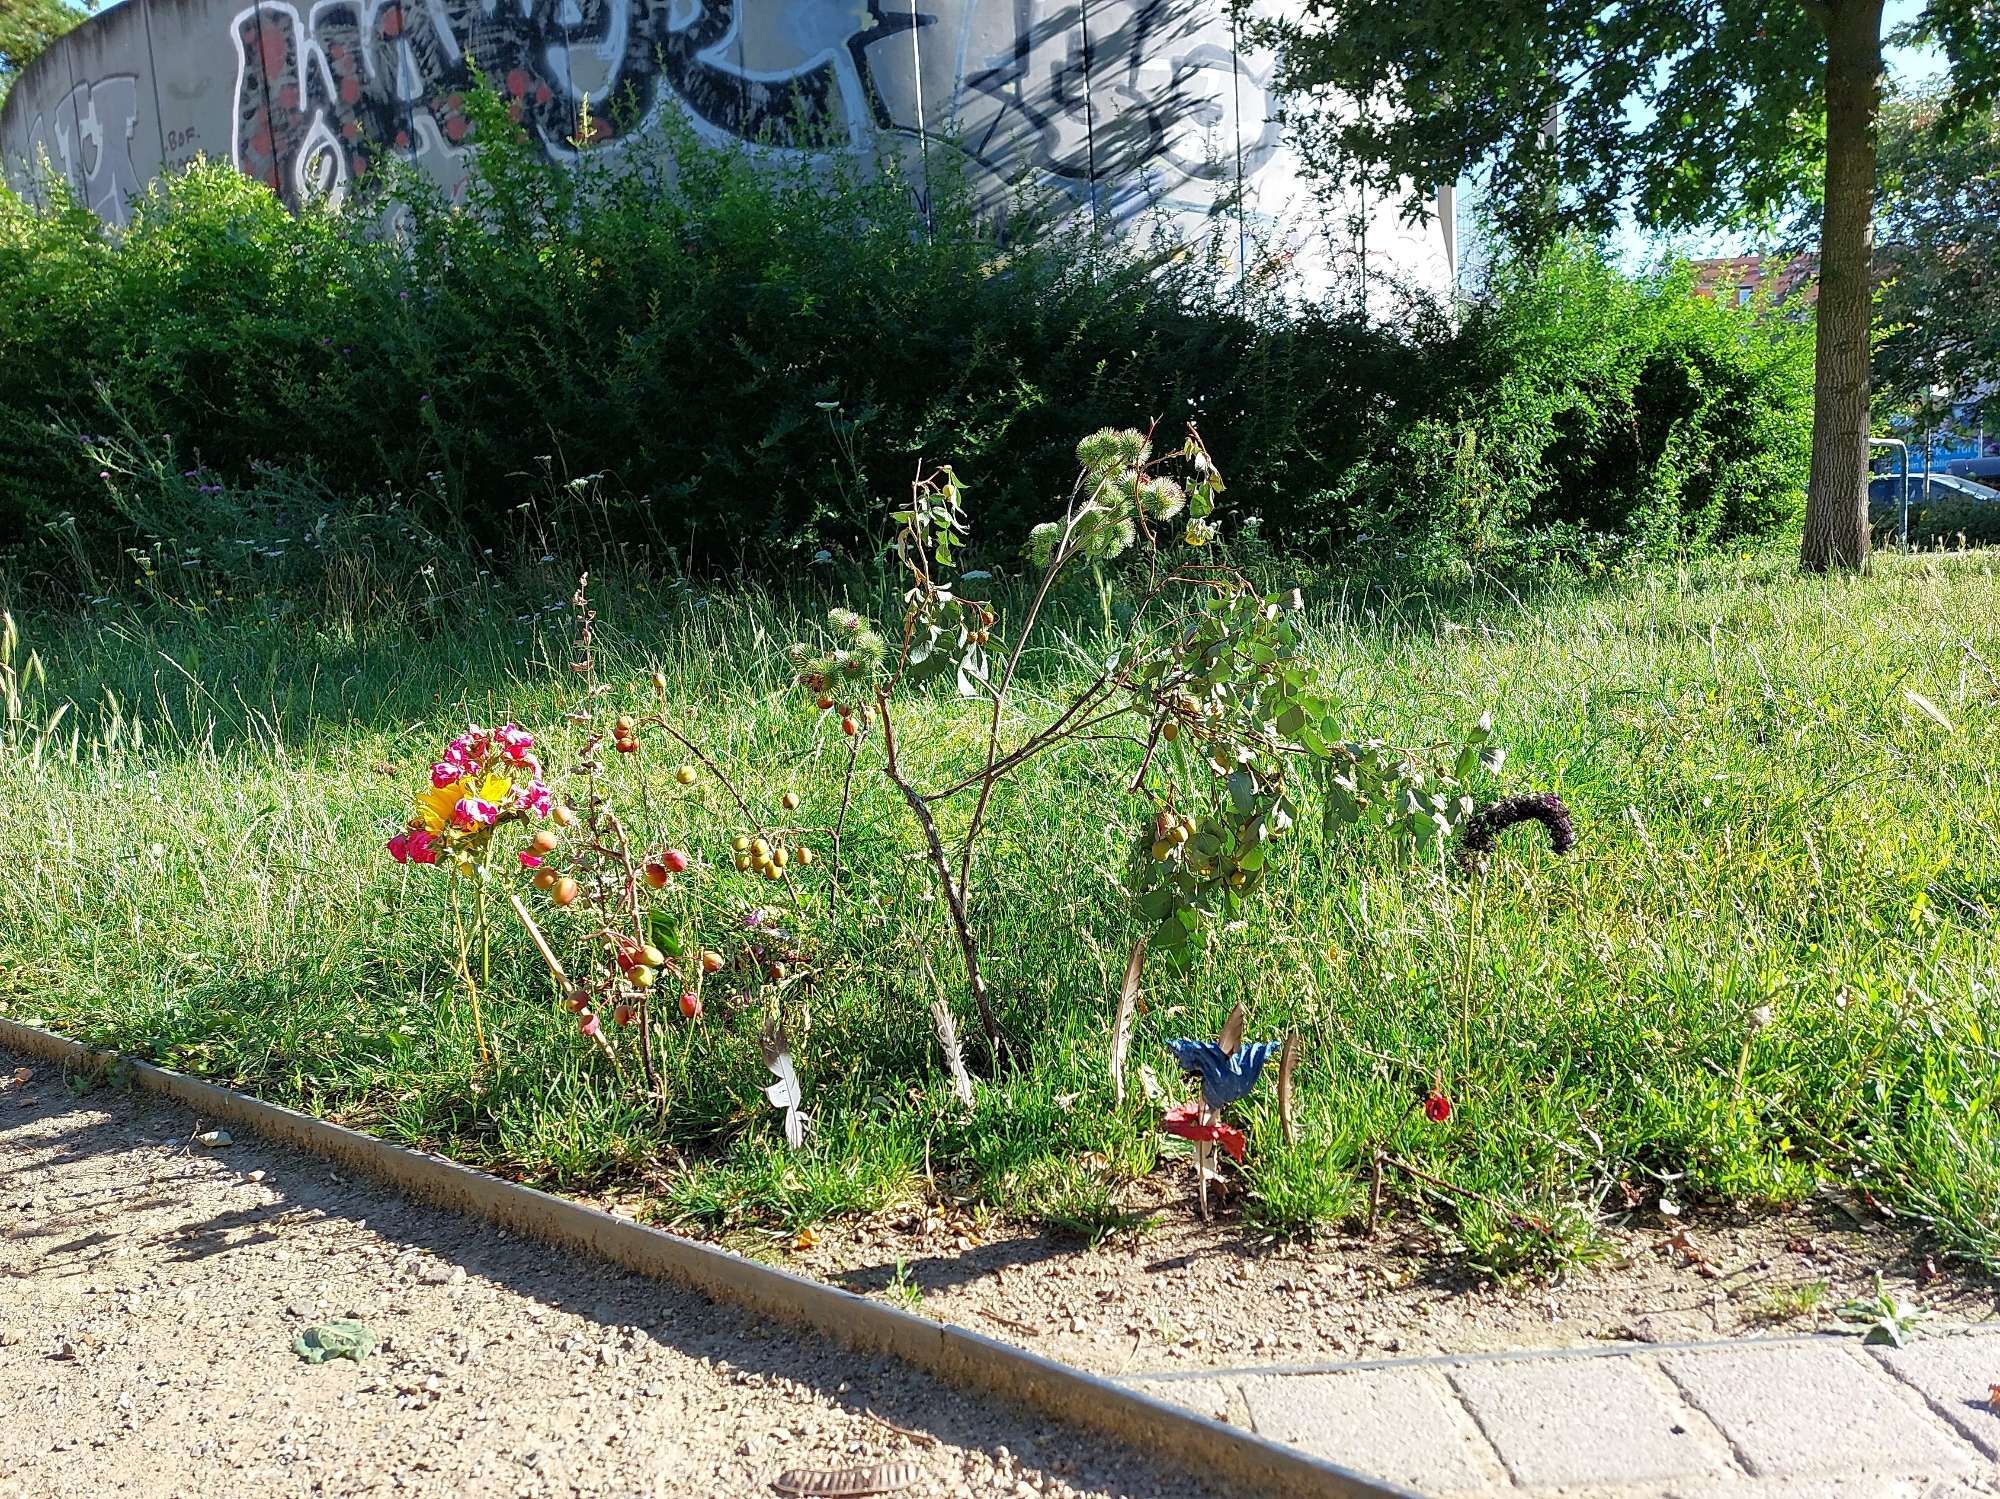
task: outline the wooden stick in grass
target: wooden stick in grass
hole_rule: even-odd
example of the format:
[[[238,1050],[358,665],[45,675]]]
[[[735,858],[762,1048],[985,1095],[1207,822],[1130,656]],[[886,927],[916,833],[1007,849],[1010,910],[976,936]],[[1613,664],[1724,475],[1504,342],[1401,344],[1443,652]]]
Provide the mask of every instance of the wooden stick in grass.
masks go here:
[[[567,993],[572,986],[569,977],[529,911],[516,893],[510,891],[507,897],[510,906],[527,931],[539,953],[548,967],[560,990]],[[617,1058],[600,1031],[591,1038],[613,1062],[614,1067],[618,1066]]]

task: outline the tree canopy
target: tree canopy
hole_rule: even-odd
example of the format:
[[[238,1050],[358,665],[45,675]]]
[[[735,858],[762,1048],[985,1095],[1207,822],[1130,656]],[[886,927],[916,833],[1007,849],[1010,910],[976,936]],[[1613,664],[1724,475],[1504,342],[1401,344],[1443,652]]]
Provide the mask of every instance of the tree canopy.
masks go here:
[[[1868,552],[1865,494],[1876,128],[1883,77],[1883,0],[1306,0],[1253,24],[1279,51],[1290,120],[1309,161],[1392,190],[1402,183],[1482,179],[1502,230],[1530,240],[1564,224],[1603,229],[1626,207],[1649,227],[1770,220],[1792,208],[1818,209],[1820,237],[1815,433],[1802,561],[1809,567],[1860,566]],[[1941,115],[1954,127],[1991,105],[2000,79],[2000,7],[1989,0],[1931,0],[1892,40],[1936,45],[1950,69]]]
[[[87,11],[72,5],[66,0],[0,0],[0,100],[4,100],[16,77],[53,42],[85,18]]]
[[[2000,114],[1989,108],[1949,126],[1945,100],[1935,93],[1890,98],[1883,111],[1880,140],[1877,259],[1881,282],[1875,367],[1880,396],[1886,403],[1906,406],[1918,402],[1932,385],[1941,383],[1963,394],[2000,379]]]

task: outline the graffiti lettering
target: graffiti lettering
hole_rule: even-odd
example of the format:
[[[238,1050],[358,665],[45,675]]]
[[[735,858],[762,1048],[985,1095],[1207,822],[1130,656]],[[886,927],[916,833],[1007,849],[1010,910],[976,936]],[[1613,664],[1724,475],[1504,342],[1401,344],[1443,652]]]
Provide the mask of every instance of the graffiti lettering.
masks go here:
[[[1082,189],[1106,183],[1113,212],[1188,183],[1220,184],[1261,165],[1277,144],[1261,80],[1245,80],[1228,29],[1207,0],[1083,0],[922,0],[840,0],[787,6],[748,0],[320,0],[304,14],[288,0],[259,0],[233,18],[237,71],[232,149],[235,162],[292,201],[339,196],[384,153],[461,152],[472,132],[464,101],[483,73],[536,143],[554,159],[571,154],[587,99],[594,141],[621,141],[642,130],[669,98],[713,131],[782,148],[858,148],[882,137],[956,137],[988,181],[1008,185],[1030,172]],[[1253,95],[1258,123],[1246,133],[1235,118],[1238,93]]]
[[[464,100],[482,74],[503,94],[511,114],[552,158],[571,152],[588,100],[593,141],[619,140],[645,126],[667,89],[700,119],[723,131],[783,146],[823,140],[834,121],[835,69],[824,60],[777,76],[755,76],[720,61],[737,29],[734,0],[709,0],[687,17],[687,0],[401,0],[363,5],[350,0],[321,0],[303,20],[293,5],[260,0],[233,21],[238,62],[234,154],[240,169],[265,179],[291,200],[341,193],[385,149],[413,154],[427,143],[455,153],[472,134]]]
[[[138,116],[138,80],[136,75],[113,75],[91,83],[78,84],[52,109],[34,119],[29,128],[29,153],[65,178],[93,211],[109,222],[122,226],[127,221],[130,200],[141,184],[132,159],[132,139]]]

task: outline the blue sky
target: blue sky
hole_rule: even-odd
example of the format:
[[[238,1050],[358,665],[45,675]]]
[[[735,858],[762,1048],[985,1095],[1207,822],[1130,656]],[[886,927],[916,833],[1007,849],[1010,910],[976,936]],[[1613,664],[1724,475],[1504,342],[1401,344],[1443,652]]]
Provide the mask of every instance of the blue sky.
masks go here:
[[[1753,236],[1730,230],[1692,231],[1671,236],[1648,235],[1628,221],[1612,237],[1611,248],[1615,256],[1632,269],[1651,261],[1669,249],[1687,256],[1704,257],[1743,253],[1758,248]],[[1891,47],[1887,55],[1889,73],[1898,82],[1908,85],[1939,77],[1942,72],[1941,56],[1928,48]],[[1923,7],[1923,0],[1888,0],[1885,11],[1884,31],[1892,31],[1914,19]]]

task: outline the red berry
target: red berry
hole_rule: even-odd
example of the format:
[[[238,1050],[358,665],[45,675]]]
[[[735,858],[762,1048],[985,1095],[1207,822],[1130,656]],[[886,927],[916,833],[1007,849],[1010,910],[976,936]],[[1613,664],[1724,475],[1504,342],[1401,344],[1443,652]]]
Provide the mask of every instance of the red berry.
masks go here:
[[[1428,1120],[1437,1123],[1445,1122],[1451,1117],[1453,1106],[1448,1096],[1440,1090],[1433,1089],[1423,1100],[1423,1110]]]
[[[682,1014],[689,1020],[699,1019],[702,1010],[702,1001],[700,995],[692,991],[686,991],[680,996],[679,1005]]]
[[[844,717],[841,722],[842,733],[851,737],[858,733],[858,728],[854,719],[850,717]]]
[[[684,872],[689,866],[689,856],[682,850],[670,848],[664,851],[661,861],[667,870],[673,873]]]
[[[669,871],[668,866],[658,860],[647,864],[644,872],[647,883],[653,888],[658,889],[662,888],[668,883]]]
[[[622,1026],[630,1026],[636,1018],[636,1010],[632,1004],[622,1002],[615,1007],[613,1017],[616,1023]]]

